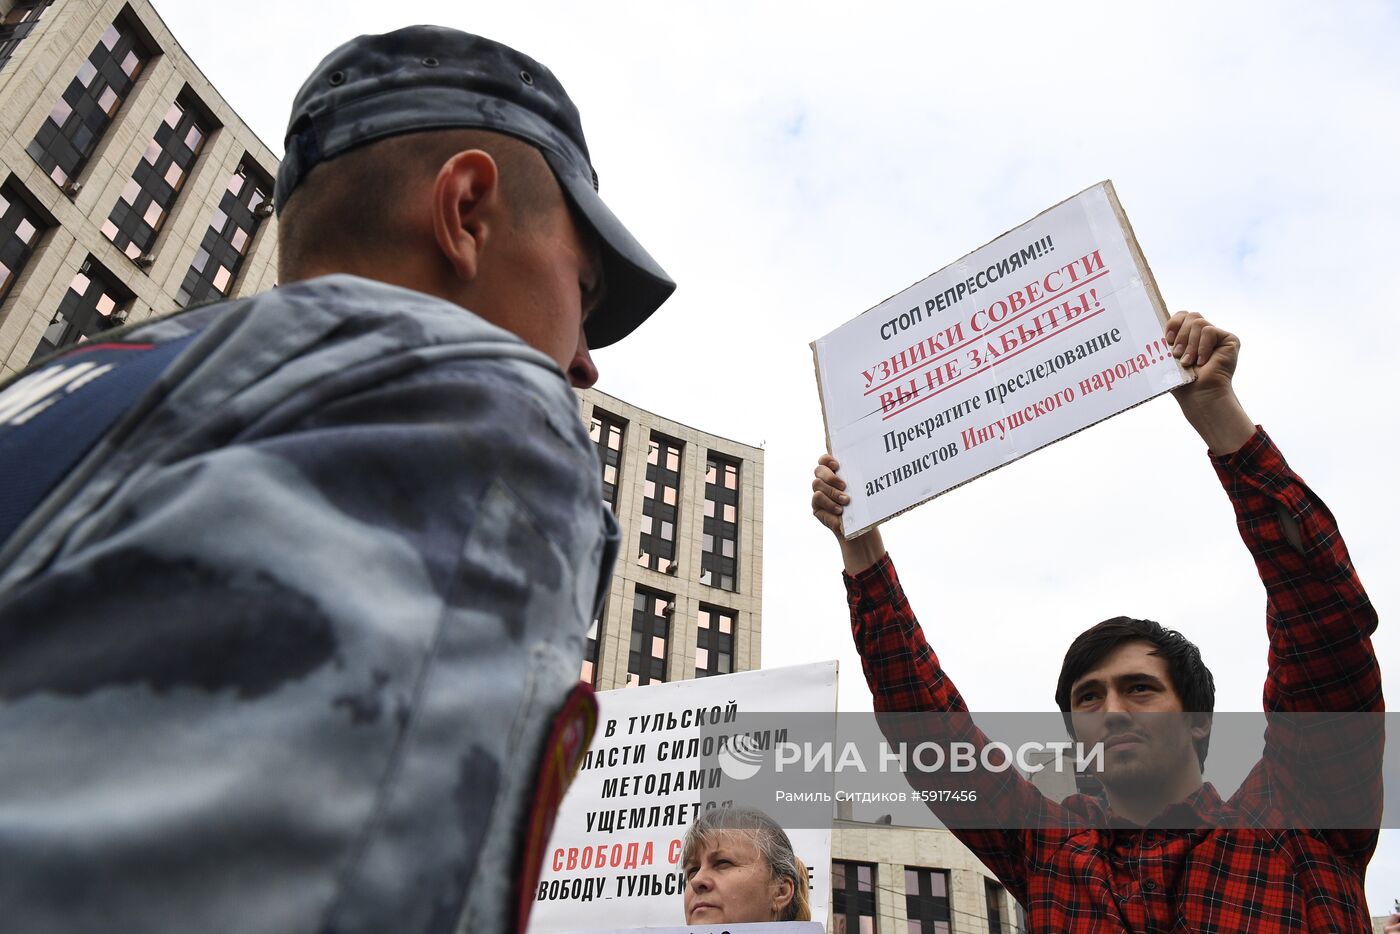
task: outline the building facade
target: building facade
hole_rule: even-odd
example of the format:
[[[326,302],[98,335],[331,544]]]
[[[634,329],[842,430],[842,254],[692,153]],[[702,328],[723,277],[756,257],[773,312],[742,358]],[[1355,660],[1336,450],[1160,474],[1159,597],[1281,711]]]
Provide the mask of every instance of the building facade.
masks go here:
[[[848,812],[839,813],[833,826],[832,909],[827,928],[831,934],[1020,934],[1027,929],[1019,906],[975,855],[946,830],[895,826],[882,822],[868,823],[851,820]]]
[[[0,309],[0,380],[14,375],[37,358],[120,325],[194,304],[259,291],[275,283],[275,225],[271,197],[278,162],[202,75],[146,0],[0,0]]]
[[[761,625],[763,490],[763,450],[685,426],[592,389],[579,392],[582,416],[598,451],[604,498],[620,522],[623,539],[615,573],[603,612],[590,631],[580,677],[601,690],[756,669],[761,664]]]

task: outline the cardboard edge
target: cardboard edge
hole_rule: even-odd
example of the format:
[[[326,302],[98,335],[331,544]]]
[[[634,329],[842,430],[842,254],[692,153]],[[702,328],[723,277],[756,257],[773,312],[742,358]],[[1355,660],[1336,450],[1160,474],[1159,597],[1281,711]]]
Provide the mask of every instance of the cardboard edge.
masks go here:
[[[818,348],[818,340],[809,341],[809,346],[812,352],[814,371],[822,417],[826,453],[832,454],[832,442],[830,422],[825,401],[825,388]],[[844,511],[841,517],[842,535],[848,540],[861,533],[849,533],[846,528],[846,516]]]
[[[1171,316],[1154,275],[1118,196],[1112,180],[1106,180],[1098,184],[1103,186],[1111,207],[1122,231],[1131,256],[1145,285],[1148,297],[1158,315],[1159,323],[1164,331]],[[1196,380],[1195,367],[1184,367],[1172,356],[1171,361],[1185,377],[1187,386]]]

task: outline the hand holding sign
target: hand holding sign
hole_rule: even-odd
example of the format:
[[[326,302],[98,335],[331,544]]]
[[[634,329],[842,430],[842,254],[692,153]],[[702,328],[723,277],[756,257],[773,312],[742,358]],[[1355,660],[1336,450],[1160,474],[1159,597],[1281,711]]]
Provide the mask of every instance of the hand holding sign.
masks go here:
[[[812,484],[813,492],[812,507],[815,518],[838,537],[842,539],[841,516],[844,505],[850,503],[850,496],[845,492],[846,484],[836,473],[840,465],[831,454],[824,454],[819,457],[814,480]]]
[[[1173,316],[1167,324],[1166,338],[1173,346],[1172,352],[1183,365],[1195,365],[1196,381],[1173,391],[1187,419],[1216,454],[1223,455],[1235,452],[1254,434],[1254,422],[1246,415],[1233,391],[1233,377],[1242,343],[1235,335],[1213,325],[1197,313],[1182,311]]]
[[[835,534],[841,546],[846,573],[853,576],[869,568],[886,552],[878,529],[870,529],[848,540],[843,534],[841,516],[850,499],[845,482],[837,472],[840,468],[839,462],[830,454],[822,454],[814,471],[812,507],[814,517]]]

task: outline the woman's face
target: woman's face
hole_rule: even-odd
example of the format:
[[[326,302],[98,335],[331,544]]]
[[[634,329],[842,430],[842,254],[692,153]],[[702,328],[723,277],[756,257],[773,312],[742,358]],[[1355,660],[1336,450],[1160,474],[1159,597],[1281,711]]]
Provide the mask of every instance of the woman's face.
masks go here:
[[[698,848],[684,867],[688,883],[684,893],[685,916],[687,924],[744,923],[774,921],[794,896],[790,879],[775,880],[768,865],[752,842],[750,835],[743,831],[724,831],[714,834],[707,845]]]

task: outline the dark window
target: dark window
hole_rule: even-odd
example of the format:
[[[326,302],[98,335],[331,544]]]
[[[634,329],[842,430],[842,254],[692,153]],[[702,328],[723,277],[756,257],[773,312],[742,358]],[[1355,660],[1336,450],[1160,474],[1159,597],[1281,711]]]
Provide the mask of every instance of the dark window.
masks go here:
[[[637,588],[634,599],[629,655],[627,687],[665,681],[670,624],[674,606],[674,596]]]
[[[164,119],[147,145],[143,155],[102,229],[103,233],[133,261],[150,252],[158,232],[173,206],[210,131],[210,121],[187,99],[177,99],[170,107]]]
[[[89,256],[81,270],[73,279],[30,362],[34,361],[64,347],[75,344],[118,326],[123,322],[133,296],[115,277]]]
[[[951,934],[951,914],[948,893],[948,875],[946,871],[905,866],[906,909],[908,918],[908,934]]]
[[[638,564],[665,573],[675,574],[676,539],[678,523],[681,455],[682,443],[653,432],[650,439],[642,513]]]
[[[586,636],[584,659],[582,663],[580,679],[595,687],[597,682],[596,671],[599,654],[601,627],[602,620],[606,617],[606,600],[598,617],[593,620]]]
[[[867,864],[838,861],[832,861],[832,934],[876,934],[875,866]]]
[[[621,465],[623,440],[626,422],[595,408],[590,427],[590,436],[595,443],[600,464],[603,495],[604,502],[616,512]]]
[[[732,610],[703,606],[698,609],[697,629],[696,677],[731,673],[733,669],[733,653],[737,614]]]
[[[182,306],[218,299],[229,294],[262,219],[270,214],[272,205],[268,199],[273,186],[266,174],[245,159],[232,176],[177,295],[177,301]]]
[[[130,92],[139,73],[150,55],[130,25],[119,19],[110,26],[64,92],[26,151],[58,186],[65,186],[79,174],[123,101]]]
[[[0,189],[0,302],[3,302],[36,247],[44,229],[51,226],[19,191],[18,183],[11,178]]]
[[[739,496],[739,464],[711,453],[707,462],[701,560],[700,583],[730,591],[737,591],[738,506]]]
[[[11,58],[20,44],[30,33],[52,0],[20,0],[14,6],[0,21],[0,69]]]
[[[984,879],[988,922],[989,934],[1009,934],[1010,928],[1005,919],[1005,891],[1001,885],[991,879]]]

